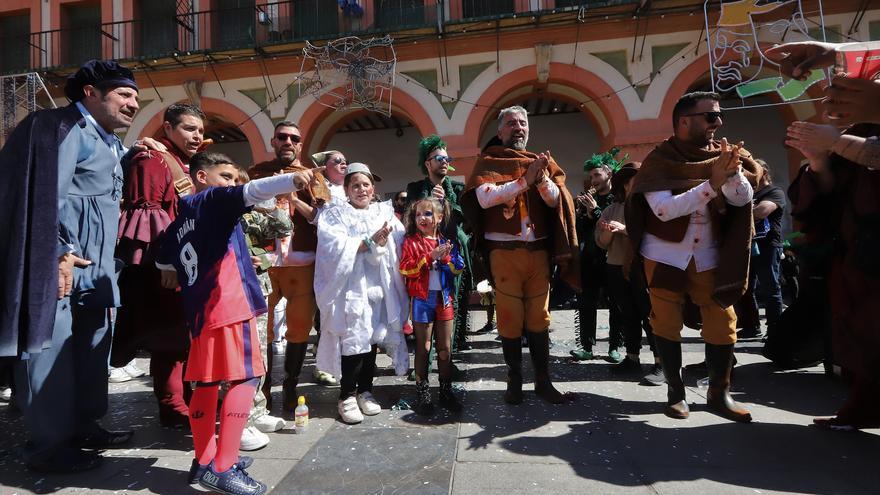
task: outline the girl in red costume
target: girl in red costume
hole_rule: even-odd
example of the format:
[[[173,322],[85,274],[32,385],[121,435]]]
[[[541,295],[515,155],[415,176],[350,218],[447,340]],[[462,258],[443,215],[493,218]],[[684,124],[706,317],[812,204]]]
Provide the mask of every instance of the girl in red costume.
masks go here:
[[[412,299],[412,320],[416,336],[415,371],[417,394],[416,413],[429,416],[434,410],[429,387],[428,377],[429,367],[428,358],[431,347],[432,330],[436,335],[437,354],[440,385],[439,404],[454,412],[461,411],[462,405],[452,392],[452,370],[450,353],[454,314],[452,299],[454,292],[454,277],[463,271],[464,261],[454,240],[445,239],[438,232],[448,207],[438,199],[426,198],[413,203],[405,214],[406,236],[403,243],[399,272],[405,277],[408,294]]]

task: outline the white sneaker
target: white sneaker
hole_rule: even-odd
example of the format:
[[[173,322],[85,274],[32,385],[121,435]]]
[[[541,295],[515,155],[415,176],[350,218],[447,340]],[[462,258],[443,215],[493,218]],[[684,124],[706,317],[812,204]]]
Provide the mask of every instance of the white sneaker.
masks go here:
[[[248,426],[243,430],[239,450],[246,451],[251,451],[258,450],[269,444],[270,440],[267,435],[254,426]]]
[[[315,382],[320,385],[331,386],[338,384],[337,380],[329,373],[315,369],[313,375]]]
[[[370,392],[368,391],[357,395],[357,404],[364,415],[378,415],[381,411],[381,407]]]
[[[282,429],[286,426],[285,420],[279,417],[274,417],[269,414],[265,414],[258,417],[254,420],[254,426],[260,431],[264,433],[270,433],[278,431]]]
[[[115,368],[111,367],[109,373],[108,381],[111,383],[119,383],[126,382],[132,380],[132,377],[126,372],[124,368]]]
[[[0,402],[9,402],[11,401],[12,393],[12,389],[9,387],[2,387],[4,388],[0,388]]]
[[[141,369],[136,366],[134,360],[130,362],[122,368],[131,378],[137,378],[143,376],[147,374],[147,372]]]
[[[350,424],[356,424],[361,422],[365,419],[358,405],[359,400],[353,396],[351,396],[344,400],[338,402],[338,411],[343,422]]]

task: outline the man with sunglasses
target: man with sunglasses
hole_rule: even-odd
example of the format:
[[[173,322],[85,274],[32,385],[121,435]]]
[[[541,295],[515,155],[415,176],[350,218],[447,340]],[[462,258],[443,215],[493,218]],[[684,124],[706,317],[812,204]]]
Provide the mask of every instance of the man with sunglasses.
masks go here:
[[[438,135],[430,135],[419,142],[419,168],[426,177],[420,181],[409,183],[406,189],[407,206],[413,202],[428,197],[433,197],[447,202],[450,208],[450,215],[441,226],[442,235],[448,239],[456,239],[465,264],[464,269],[455,279],[455,320],[453,338],[453,352],[461,350],[466,346],[467,318],[467,300],[473,285],[472,280],[471,261],[469,251],[469,237],[465,230],[465,219],[460,204],[460,199],[464,189],[464,183],[449,179],[448,172],[456,170],[452,167],[453,158],[448,155],[445,144]]]
[[[708,406],[722,417],[739,422],[751,422],[750,412],[732,400],[729,393],[736,329],[736,315],[732,306],[746,290],[752,231],[751,199],[761,169],[741,145],[729,146],[726,139],[716,140],[715,133],[723,124],[719,94],[696,91],[682,96],[673,109],[674,135],[659,145],[645,158],[627,199],[626,222],[629,237],[643,258],[652,307],[651,323],[668,388],[668,399],[664,414],[672,418],[685,419],[690,415],[681,374],[681,330],[683,326],[683,308],[687,297],[699,307],[709,375]]]
[[[276,264],[268,270],[273,292],[269,295],[269,331],[274,332],[274,307],[282,298],[286,299],[286,319],[287,327],[285,338],[287,342],[284,357],[285,377],[282,384],[282,409],[287,412],[293,412],[297,405],[297,388],[308,345],[308,337],[313,325],[317,309],[313,287],[317,237],[317,230],[313,222],[320,208],[331,199],[331,192],[324,177],[318,172],[310,186],[288,197],[293,232],[291,236],[276,240]],[[289,120],[277,123],[270,143],[275,153],[275,159],[255,165],[249,172],[254,179],[284,173],[300,171],[309,169],[300,160],[303,142],[299,127]],[[263,385],[263,391],[271,405],[270,395],[271,381],[268,377]],[[272,370],[273,360],[272,353],[267,353],[268,369]],[[329,166],[326,172],[331,173]]]
[[[334,150],[329,150],[316,153],[311,156],[316,166],[325,166],[325,174],[326,184],[329,189],[332,200],[347,201],[344,185],[344,181],[348,167],[346,158],[341,151]]]

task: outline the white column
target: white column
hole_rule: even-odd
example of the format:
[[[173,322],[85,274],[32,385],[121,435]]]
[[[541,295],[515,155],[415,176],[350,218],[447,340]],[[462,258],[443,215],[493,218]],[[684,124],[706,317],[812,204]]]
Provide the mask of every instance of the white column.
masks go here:
[[[42,67],[51,66],[53,60],[58,54],[53,53],[53,48],[51,45],[51,35],[43,34],[41,39],[31,41],[46,51],[40,52],[38,65]],[[48,0],[44,0],[40,5],[41,27],[41,31],[45,32],[51,30],[51,4]]]
[[[126,44],[126,40],[129,30],[134,26],[123,24],[113,24],[107,32],[119,41],[109,40],[112,46],[112,57],[116,59],[125,57],[127,55],[123,51]],[[113,0],[112,5],[112,19],[114,23],[123,21],[123,0]],[[134,54],[128,54],[129,56]]]

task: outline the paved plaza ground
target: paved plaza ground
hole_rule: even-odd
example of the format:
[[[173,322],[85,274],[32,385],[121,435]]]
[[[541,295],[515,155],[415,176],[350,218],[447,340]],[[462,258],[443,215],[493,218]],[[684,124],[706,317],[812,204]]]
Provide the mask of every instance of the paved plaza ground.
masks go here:
[[[705,410],[705,393],[696,387],[697,375],[685,376],[693,415],[683,422],[662,416],[665,388],[640,385],[638,376],[621,377],[610,374],[610,364],[600,360],[576,363],[567,358],[574,345],[573,311],[553,312],[552,372],[560,389],[573,395],[572,402],[559,406],[546,405],[532,394],[530,365],[525,364],[527,400],[517,407],[502,403],[505,369],[496,334],[471,335],[472,349],[464,352],[458,365],[464,372],[465,410],[459,417],[441,413],[425,420],[408,411],[386,410],[354,427],[336,420],[336,389],[311,384],[312,359],[307,362],[300,391],[309,398],[313,423],[304,435],[289,429],[270,435],[271,445],[252,454],[257,460],[248,471],[277,494],[629,494],[880,494],[880,430],[836,434],[809,426],[814,416],[832,415],[845,396],[844,384],[825,378],[820,367],[781,372],[760,355],[760,342],[738,343],[734,385],[735,398],[750,407],[755,422],[735,425]],[[0,405],[0,494],[182,494],[204,492],[185,483],[192,456],[192,438],[177,431],[159,427],[148,376],[125,383],[111,385],[109,427],[136,429],[134,440],[123,449],[107,451],[107,461],[99,470],[68,476],[50,476],[28,472],[15,451],[24,440],[22,419],[6,405]],[[384,408],[414,396],[413,384],[382,369],[374,391]],[[685,331],[684,364],[702,361],[703,348],[696,331]],[[484,325],[485,312],[472,312],[473,329]],[[600,337],[607,337],[607,312],[600,316]],[[647,346],[642,353],[645,372],[650,360]],[[280,385],[273,388],[277,410],[280,399]],[[602,340],[596,350],[607,352],[607,340]],[[148,370],[148,359],[138,359],[138,366]],[[275,372],[276,380],[281,376],[279,362]],[[380,368],[389,361],[381,355]]]

